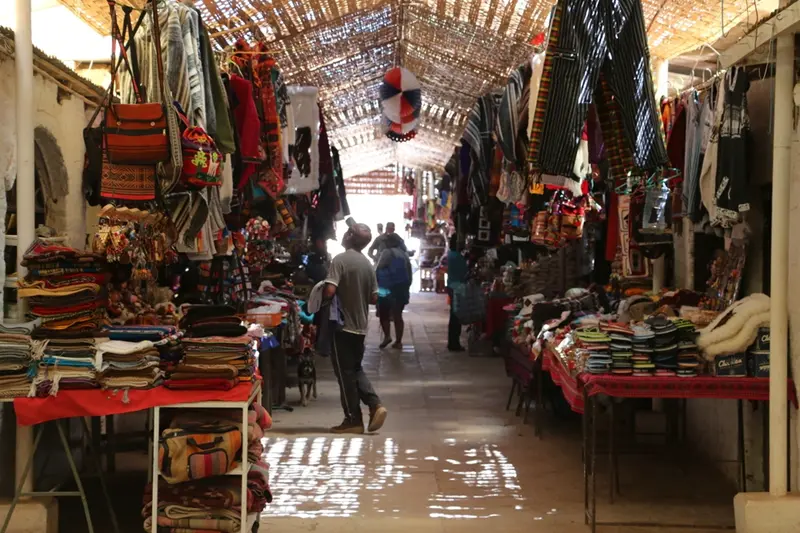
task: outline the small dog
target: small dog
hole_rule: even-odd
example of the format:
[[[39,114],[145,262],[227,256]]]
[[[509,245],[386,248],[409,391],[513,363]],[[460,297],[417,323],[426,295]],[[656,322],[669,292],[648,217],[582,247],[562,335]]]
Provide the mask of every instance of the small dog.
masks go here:
[[[301,398],[302,406],[307,406],[310,398],[317,399],[317,380],[316,369],[313,357],[313,352],[307,349],[300,358],[298,366],[298,381]]]

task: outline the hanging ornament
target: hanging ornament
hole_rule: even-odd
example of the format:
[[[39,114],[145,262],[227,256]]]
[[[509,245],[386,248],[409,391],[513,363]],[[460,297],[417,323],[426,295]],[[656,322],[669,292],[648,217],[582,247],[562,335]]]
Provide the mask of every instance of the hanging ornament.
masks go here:
[[[416,136],[417,132],[415,129],[405,134],[402,134],[391,131],[386,131],[386,136],[391,140],[395,142],[406,142],[412,139]]]
[[[421,90],[419,80],[409,71],[402,67],[395,67],[387,72],[384,77],[379,92],[381,109],[384,116],[395,123],[402,123],[404,118],[414,115],[418,116],[421,105]]]
[[[403,123],[398,123],[391,121],[384,116],[382,119],[382,129],[384,133],[391,132],[402,135],[404,135],[418,128],[419,124],[419,118]]]

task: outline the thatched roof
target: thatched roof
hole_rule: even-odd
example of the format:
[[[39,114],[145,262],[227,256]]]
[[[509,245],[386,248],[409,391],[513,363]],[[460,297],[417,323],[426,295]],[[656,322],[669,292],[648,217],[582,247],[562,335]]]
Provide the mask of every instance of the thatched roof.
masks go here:
[[[318,86],[332,143],[340,148],[343,164],[348,172],[364,172],[397,161],[409,166],[442,168],[464,128],[467,113],[479,95],[504,83],[509,72],[531,54],[530,40],[543,30],[553,0],[195,0],[218,48],[223,49],[242,37],[252,42],[261,38],[270,43],[289,83]],[[755,21],[771,12],[776,0],[642,0],[652,57],[670,58],[714,41],[744,21]],[[378,87],[383,73],[399,64],[414,72],[423,85],[423,108],[420,132],[413,141],[397,146],[379,132]],[[108,34],[108,9],[106,0],[59,0],[98,30]],[[126,0],[139,7],[144,0]]]

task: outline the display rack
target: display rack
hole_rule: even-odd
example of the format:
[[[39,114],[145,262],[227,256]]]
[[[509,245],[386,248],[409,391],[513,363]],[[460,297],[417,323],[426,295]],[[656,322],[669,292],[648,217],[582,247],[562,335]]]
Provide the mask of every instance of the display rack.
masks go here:
[[[242,527],[239,531],[257,531],[259,513],[247,514],[247,475],[251,467],[247,454],[248,432],[248,411],[251,404],[257,400],[260,404],[262,390],[260,381],[256,381],[253,385],[252,390],[246,401],[238,402],[217,401],[195,402],[176,404],[162,407],[156,406],[153,411],[153,432],[151,449],[152,507],[151,533],[157,533],[158,528],[157,521],[159,498],[158,500],[160,473],[158,458],[158,448],[160,440],[160,425],[161,409],[241,409],[242,415],[242,457],[239,466],[224,475],[229,476],[241,476],[241,521]]]

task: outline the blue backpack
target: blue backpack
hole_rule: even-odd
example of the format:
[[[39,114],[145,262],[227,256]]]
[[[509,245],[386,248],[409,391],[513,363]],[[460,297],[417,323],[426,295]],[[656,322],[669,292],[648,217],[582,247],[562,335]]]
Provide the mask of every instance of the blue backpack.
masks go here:
[[[411,281],[408,276],[408,271],[406,265],[406,259],[402,257],[394,256],[388,266],[378,269],[376,273],[377,282],[379,287],[385,288],[389,289],[396,286],[409,285]]]

